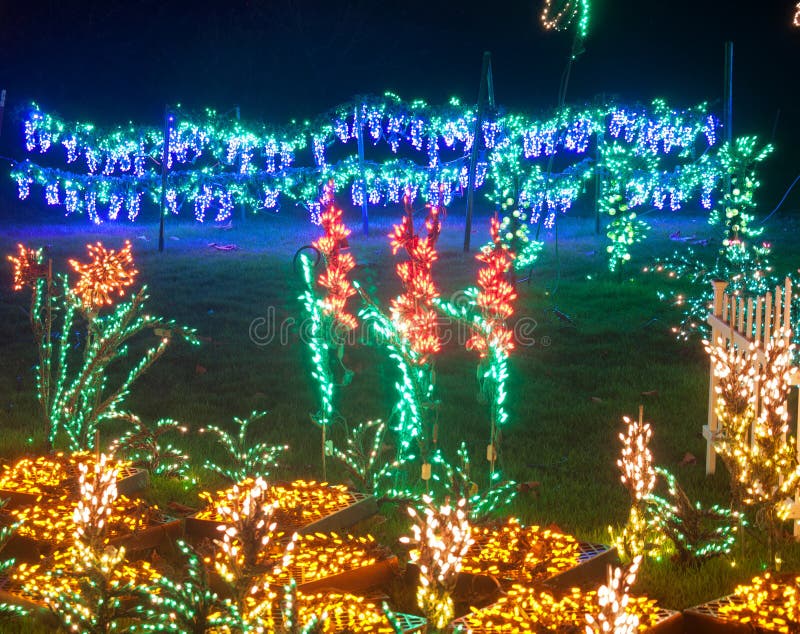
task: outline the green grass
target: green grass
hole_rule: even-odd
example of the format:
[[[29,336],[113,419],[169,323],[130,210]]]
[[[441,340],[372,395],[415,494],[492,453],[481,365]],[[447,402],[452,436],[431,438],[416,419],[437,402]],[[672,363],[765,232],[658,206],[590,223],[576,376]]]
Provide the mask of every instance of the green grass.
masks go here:
[[[656,461],[673,471],[690,494],[708,503],[727,500],[727,483],[723,468],[713,479],[704,477],[704,442],[699,433],[706,419],[708,379],[707,362],[700,343],[679,344],[668,331],[675,314],[655,297],[664,280],[636,272],[651,259],[682,247],[667,238],[676,229],[701,236],[709,233],[702,218],[655,217],[652,237],[635,251],[633,264],[621,277],[605,272],[604,239],[593,234],[588,220],[566,219],[560,226],[558,257],[550,241],[529,285],[521,284],[518,314],[535,320],[534,344],[519,348],[511,360],[511,417],[502,446],[502,469],[513,480],[539,482],[537,492],[520,496],[512,510],[527,522],[554,524],[584,540],[607,541],[607,525],[620,525],[627,517],[628,499],[615,467],[622,414],[634,415],[642,402],[655,431],[653,446]],[[271,412],[258,429],[259,438],[291,445],[281,477],[320,477],[319,434],[308,414],[316,409],[306,350],[299,340],[296,321],[287,325],[286,341],[257,346],[248,335],[252,321],[274,310],[278,322],[300,318],[300,282],[291,265],[294,251],[317,237],[318,228],[281,216],[245,222],[229,232],[190,224],[169,224],[165,254],[158,254],[154,225],[116,225],[95,229],[84,224],[8,227],[0,238],[0,252],[8,253],[16,242],[49,245],[58,269],[66,266],[66,257],[84,257],[84,242],[101,239],[112,248],[131,238],[141,279],[151,288],[151,310],[196,328],[205,341],[198,349],[177,343],[135,387],[129,404],[144,420],[170,416],[196,429],[206,424],[228,425],[234,416],[265,408]],[[10,292],[7,274],[0,285],[0,430],[0,456],[19,455],[41,441],[42,428],[34,397],[32,366],[36,357],[24,310],[27,300]],[[731,592],[735,584],[762,570],[764,555],[756,536],[749,537],[733,568],[730,560],[715,561],[698,570],[680,570],[670,563],[646,565],[638,590],[657,598],[665,607],[682,608]],[[489,433],[485,409],[476,402],[475,356],[451,344],[437,361],[441,443],[452,451],[461,439],[468,441],[474,465],[481,465]],[[358,347],[348,353],[347,363],[357,374],[340,401],[342,414],[351,422],[389,415],[392,405],[392,368],[372,349]],[[400,291],[387,241],[389,221],[378,221],[369,239],[355,233],[350,242],[359,265],[356,274],[366,287],[374,285],[383,302]],[[477,264],[472,256],[461,253],[463,226],[457,218],[446,219],[435,276],[444,296],[472,283]],[[796,223],[771,226],[778,270],[785,270],[797,254]],[[156,500],[197,504],[196,488],[187,490],[172,483],[160,483],[149,495]],[[196,465],[219,454],[208,438],[192,433],[183,440]],[[400,523],[392,517],[380,530],[389,542],[397,535]],[[800,552],[792,546],[784,555],[785,565],[800,568]],[[484,243],[488,222],[478,222],[472,244]],[[236,243],[240,250],[221,253],[208,243]],[[696,465],[678,465],[688,451],[698,458]],[[571,323],[560,319],[555,309],[570,317]]]

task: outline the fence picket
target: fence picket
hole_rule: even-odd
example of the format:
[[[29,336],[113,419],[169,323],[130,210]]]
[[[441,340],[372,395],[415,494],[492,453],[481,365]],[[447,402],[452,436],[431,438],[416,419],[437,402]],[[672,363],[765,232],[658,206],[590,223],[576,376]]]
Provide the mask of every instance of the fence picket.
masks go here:
[[[722,281],[714,281],[714,302],[708,320],[712,329],[711,343],[734,348],[738,358],[755,353],[759,365],[766,363],[766,348],[772,338],[786,337],[788,344],[793,335],[791,310],[792,294],[792,280],[786,277],[783,287],[779,285],[762,296],[746,298],[726,291],[728,284]],[[708,422],[702,430],[707,442],[706,455],[706,474],[715,473],[716,455],[714,448],[719,424],[716,415],[716,390],[719,380],[712,365],[710,369],[708,412]],[[800,489],[795,494],[793,504],[788,517],[794,520],[794,536],[800,540]],[[791,369],[791,385],[800,385],[800,367]],[[800,456],[800,433],[795,433],[798,456]],[[795,423],[800,423],[800,399],[799,397]],[[760,412],[761,402],[756,404],[756,413]],[[755,431],[751,428],[751,442]],[[759,386],[757,381],[756,394]]]

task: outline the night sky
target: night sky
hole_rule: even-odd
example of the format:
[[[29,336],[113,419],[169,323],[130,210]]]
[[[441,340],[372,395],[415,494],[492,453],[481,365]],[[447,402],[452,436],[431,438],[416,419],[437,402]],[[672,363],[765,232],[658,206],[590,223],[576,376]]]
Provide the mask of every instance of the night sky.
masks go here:
[[[359,93],[394,91],[406,98],[420,97],[437,104],[454,94],[473,101],[477,93],[482,51],[492,51],[496,101],[505,107],[532,112],[553,107],[571,39],[568,34],[544,32],[537,20],[543,0],[454,1],[422,0],[348,0],[324,3],[313,0],[239,0],[179,2],[143,0],[93,2],[0,0],[0,87],[8,90],[7,114],[0,146],[3,155],[19,156],[18,124],[12,117],[14,108],[31,100],[66,117],[111,124],[130,119],[140,122],[159,122],[165,103],[180,103],[191,108],[214,107],[223,111],[240,104],[243,119],[268,119],[276,123],[317,114]],[[800,30],[790,27],[796,0],[727,1],[721,0],[592,0],[592,20],[584,54],[575,65],[567,100],[578,104],[603,93],[628,101],[647,101],[660,96],[681,107],[707,99],[721,112],[724,41],[735,42],[735,134],[756,133],[768,140],[774,137],[778,150],[765,166],[765,205],[774,202],[800,170]]]

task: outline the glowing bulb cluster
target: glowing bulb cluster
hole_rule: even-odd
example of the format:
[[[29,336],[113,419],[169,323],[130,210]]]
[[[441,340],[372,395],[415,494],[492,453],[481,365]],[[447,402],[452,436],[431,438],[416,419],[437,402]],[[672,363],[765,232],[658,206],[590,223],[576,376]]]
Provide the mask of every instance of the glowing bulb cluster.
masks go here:
[[[73,290],[81,300],[86,310],[96,310],[105,305],[114,304],[113,295],[123,296],[126,288],[132,285],[138,272],[134,267],[131,241],[126,241],[123,248],[118,251],[107,249],[99,242],[93,245],[86,245],[91,260],[87,263],[82,263],[76,260],[69,260],[70,264],[80,277]]]
[[[423,237],[414,232],[413,212],[406,199],[406,212],[401,223],[395,226],[390,236],[392,253],[396,254],[402,248],[410,259],[397,264],[396,271],[404,286],[404,292],[391,301],[391,317],[398,330],[408,341],[412,349],[418,356],[417,363],[423,363],[429,354],[439,352],[441,345],[437,330],[437,315],[432,302],[440,295],[431,273],[433,264],[438,258],[435,246],[441,232],[440,208],[431,204],[425,225],[427,234]]]
[[[754,578],[751,583],[737,586],[729,602],[722,602],[717,609],[721,617],[727,621],[733,621],[766,631],[787,633],[797,631],[800,626],[800,577],[791,575],[779,576],[767,572],[762,576]]]
[[[466,502],[463,498],[454,506],[447,503],[439,507],[435,506],[431,498],[423,495],[424,510],[421,515],[413,507],[409,507],[409,514],[414,522],[412,529],[413,536],[400,538],[401,543],[413,545],[409,560],[418,567],[420,573],[417,591],[417,604],[434,627],[441,629],[448,625],[454,616],[454,606],[452,595],[463,559],[472,544],[471,528],[464,510]]]
[[[342,221],[342,210],[338,208],[331,202],[329,207],[320,217],[320,222],[326,234],[312,244],[318,249],[324,258],[326,269],[318,278],[318,283],[329,292],[326,297],[322,300],[324,312],[333,317],[336,323],[348,330],[354,329],[357,325],[356,317],[346,310],[346,303],[356,292],[348,276],[355,266],[355,260],[352,254],[348,252],[343,252],[347,247],[347,241],[350,231]]]
[[[715,448],[731,472],[736,495],[745,505],[764,504],[774,509],[779,517],[785,517],[786,507],[783,501],[793,493],[800,479],[800,468],[793,438],[788,435],[788,398],[792,382],[794,344],[789,342],[789,332],[777,331],[764,346],[759,342],[751,343],[747,350],[726,346],[722,340],[706,345],[717,381],[717,395],[716,412],[721,432],[715,442]]]
[[[586,627],[588,614],[596,620],[601,609],[597,591],[582,592],[579,588],[572,588],[562,595],[514,584],[499,601],[485,608],[471,608],[471,613],[455,621],[467,632],[522,634],[543,631],[580,631]],[[629,595],[624,612],[639,619],[640,630],[657,625],[664,617],[654,600]],[[609,597],[605,594],[604,602]]]
[[[44,269],[43,254],[42,249],[31,249],[21,244],[18,244],[18,252],[16,256],[8,254],[7,259],[12,263],[13,269],[13,291],[19,291],[26,287],[33,287],[37,279],[42,277],[47,274]]]
[[[506,320],[512,316],[517,294],[509,277],[509,273],[513,267],[515,256],[504,244],[500,236],[500,222],[496,216],[491,219],[490,229],[491,241],[476,257],[484,266],[478,271],[478,290],[475,301],[482,314],[483,327],[472,335],[467,343],[467,348],[477,350],[482,358],[488,356],[491,350],[496,350],[498,354],[506,355],[514,348],[513,331],[506,326]]]
[[[505,524],[498,526],[473,527],[471,535],[474,542],[462,560],[462,571],[477,575],[484,574],[490,575],[498,579],[520,583],[536,583],[574,567],[579,563],[581,551],[578,542],[571,536],[549,529],[543,529],[538,526],[523,527],[517,519],[512,518]]]
[[[642,557],[637,555],[626,572],[621,568],[608,568],[608,581],[597,590],[597,601],[598,611],[586,613],[586,634],[635,634],[639,628],[639,617],[634,613],[629,612],[627,608],[630,601],[628,593],[636,578]]]

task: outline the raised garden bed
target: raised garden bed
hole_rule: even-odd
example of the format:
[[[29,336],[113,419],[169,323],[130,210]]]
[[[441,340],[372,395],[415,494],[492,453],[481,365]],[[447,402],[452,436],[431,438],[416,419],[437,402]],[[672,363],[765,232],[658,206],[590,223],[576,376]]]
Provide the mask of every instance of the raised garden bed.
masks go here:
[[[0,601],[23,607],[29,610],[43,623],[55,627],[55,622],[53,616],[41,598],[27,589],[26,584],[42,588],[49,584],[65,593],[81,591],[74,578],[69,574],[74,566],[74,556],[70,547],[50,553],[33,563],[21,562],[13,568],[10,575],[0,579]],[[141,560],[125,561],[118,569],[115,578],[123,585],[130,580],[134,585],[153,581],[160,575],[148,561]],[[139,599],[131,594],[130,600],[133,605]]]
[[[774,575],[768,573],[763,576],[755,578],[750,584],[737,587],[735,593],[689,609],[684,612],[687,634],[698,634],[702,633],[717,634],[800,632],[800,578],[796,574]]]
[[[515,585],[509,591],[507,595],[492,605],[479,609],[473,609],[470,613],[451,622],[451,630],[459,632],[471,632],[475,634],[493,634],[498,633],[544,631],[568,634],[584,631],[586,612],[593,608],[596,599],[595,591],[583,592],[576,588],[562,594],[558,594]],[[682,615],[677,612],[661,609],[652,600],[632,597],[628,610],[640,617],[640,631],[652,634],[681,634],[683,630]]]
[[[347,594],[297,592],[297,610],[300,623],[307,623],[312,616],[318,616],[325,612],[328,617],[329,626],[332,630],[326,628],[325,631],[348,632],[370,634],[393,634],[397,631],[392,626],[387,615],[383,611],[379,601]],[[403,634],[410,634],[414,632],[425,632],[427,625],[426,619],[418,616],[394,613],[393,617]],[[279,613],[274,613],[273,618],[277,621],[282,617]]]
[[[22,458],[13,463],[0,466],[0,499],[7,500],[6,508],[16,508],[33,505],[40,499],[55,499],[70,495],[78,495],[78,464],[84,462],[93,465],[95,458],[94,454],[84,452],[69,454],[59,452],[45,456]],[[123,464],[119,468],[119,474],[117,478],[117,489],[119,494],[129,496],[145,488],[149,480],[147,471]]]
[[[57,500],[43,501],[32,506],[0,511],[0,521],[5,524],[21,522],[20,526],[9,540],[4,549],[6,556],[13,557],[20,561],[34,562],[41,558],[72,543],[74,533],[73,514],[76,502],[65,497]],[[120,496],[114,503],[114,510],[108,524],[107,530],[109,543],[117,547],[125,547],[130,553],[157,547],[166,541],[180,537],[183,532],[182,521],[163,514],[157,507],[147,505],[139,501]]]
[[[537,526],[524,527],[513,519],[506,523],[473,528],[474,543],[464,559],[462,576],[490,576],[505,588],[514,584],[533,585],[543,584],[553,588],[595,587],[605,574],[606,568],[616,557],[616,550],[603,545],[581,542],[555,529],[544,529]],[[473,585],[472,580],[464,579],[459,583]]]
[[[293,580],[303,593],[327,591],[336,591],[353,594],[363,594],[375,589],[387,586],[398,573],[398,560],[369,536],[359,537],[328,534],[300,535],[296,541],[288,564],[280,564],[285,551],[286,535],[279,535],[271,551],[264,551],[280,569],[279,574],[269,575],[270,584],[281,589]],[[215,561],[224,565],[227,559],[220,549],[207,541],[201,548],[205,551],[215,589],[221,594],[225,594],[225,585],[214,571]]]
[[[346,487],[299,480],[291,483],[276,483],[270,487],[280,505],[275,517],[281,531],[305,534],[335,532],[351,526],[377,513],[377,502],[372,496],[347,490]],[[208,494],[203,497],[208,503],[207,507],[194,515],[186,518],[186,536],[198,538],[216,538],[219,534],[217,527],[223,524],[223,519],[215,512],[216,500],[223,496],[223,491],[216,494]]]

